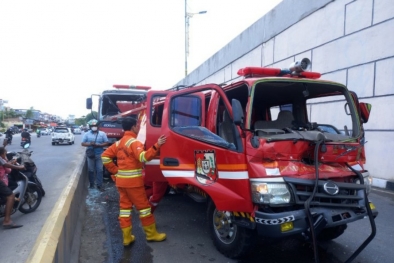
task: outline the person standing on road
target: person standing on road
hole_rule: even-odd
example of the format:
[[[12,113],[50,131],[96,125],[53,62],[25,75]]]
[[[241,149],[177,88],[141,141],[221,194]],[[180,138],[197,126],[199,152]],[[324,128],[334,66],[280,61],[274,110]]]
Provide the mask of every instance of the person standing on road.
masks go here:
[[[6,200],[4,215],[3,228],[5,229],[9,229],[22,227],[22,225],[18,225],[12,222],[11,217],[11,213],[14,205],[15,199],[15,195],[12,191],[8,186],[8,173],[10,173],[12,169],[24,170],[26,168],[22,165],[15,165],[15,160],[8,161],[6,155],[6,151],[5,147],[0,147],[0,198],[5,198]]]
[[[104,151],[102,155],[103,164],[110,173],[114,175],[115,182],[120,196],[120,211],[118,219],[123,233],[123,245],[127,246],[134,242],[135,238],[132,233],[131,215],[133,204],[139,212],[139,217],[144,230],[146,234],[146,240],[159,242],[166,239],[166,233],[157,233],[155,220],[154,216],[151,212],[151,207],[145,192],[144,181],[142,176],[143,162],[152,160],[158,153],[160,148],[166,141],[166,137],[162,135],[159,139],[157,143],[144,152],[144,144],[136,139],[139,129],[136,119],[128,117],[122,120],[122,126],[125,133],[123,137],[117,142]],[[112,160],[117,157],[117,166]]]
[[[104,149],[109,143],[108,139],[105,133],[98,130],[98,121],[92,118],[88,123],[91,130],[85,133],[83,137],[81,145],[85,147],[88,147],[94,150],[94,157],[92,158],[87,157],[88,167],[88,171],[90,186],[90,188],[94,188],[95,180],[97,184],[97,189],[100,191],[105,191],[102,185],[103,181],[103,163],[101,157],[102,152],[103,153]]]

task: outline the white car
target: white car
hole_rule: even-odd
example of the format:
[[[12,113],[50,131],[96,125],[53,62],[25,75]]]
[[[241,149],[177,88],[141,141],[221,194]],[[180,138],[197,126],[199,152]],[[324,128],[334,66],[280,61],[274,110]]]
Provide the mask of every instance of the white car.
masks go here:
[[[70,128],[64,127],[56,127],[53,133],[52,134],[52,145],[61,144],[66,143],[70,145],[75,143],[75,137]]]
[[[74,134],[82,134],[82,132],[80,128],[74,128]]]
[[[48,129],[42,129],[41,131],[40,129],[40,134],[43,135],[49,135],[50,133]]]

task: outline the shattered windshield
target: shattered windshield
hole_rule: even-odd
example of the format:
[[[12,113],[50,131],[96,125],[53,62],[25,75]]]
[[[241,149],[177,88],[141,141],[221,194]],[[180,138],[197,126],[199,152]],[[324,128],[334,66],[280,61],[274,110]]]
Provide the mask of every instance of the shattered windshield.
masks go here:
[[[359,135],[359,130],[352,99],[344,86],[329,82],[317,82],[305,80],[274,81],[270,80],[257,83],[252,90],[251,114],[249,114],[251,129],[260,137],[269,138],[266,140],[310,140],[315,141],[323,135],[326,141],[344,141],[351,140]]]
[[[132,91],[126,92],[123,90],[119,91],[116,90],[104,92],[100,100],[100,119],[102,120],[126,111],[136,108],[146,97],[146,92],[136,91]]]

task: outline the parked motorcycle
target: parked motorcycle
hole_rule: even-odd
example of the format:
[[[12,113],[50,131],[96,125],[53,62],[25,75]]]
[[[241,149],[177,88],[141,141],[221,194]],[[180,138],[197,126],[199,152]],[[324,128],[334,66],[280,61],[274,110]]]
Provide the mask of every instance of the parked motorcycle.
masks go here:
[[[37,167],[34,162],[31,158],[31,154],[34,152],[28,150],[30,144],[26,144],[24,150],[21,152],[7,152],[7,157],[10,161],[11,158],[17,159],[17,163],[20,163],[25,166],[26,170],[20,171],[13,170],[12,172],[18,172],[22,173],[27,177],[30,182],[34,183],[38,187],[42,194],[42,196],[45,196],[45,190],[44,190],[41,182],[36,173],[37,173]]]
[[[18,210],[21,212],[26,214],[35,211],[39,206],[41,202],[42,198],[42,193],[39,187],[34,183],[29,181],[28,177],[21,172],[14,169],[9,175],[9,186],[15,195],[15,200],[13,208],[11,214],[13,214]],[[5,216],[5,210],[6,198],[0,196],[0,218]]]

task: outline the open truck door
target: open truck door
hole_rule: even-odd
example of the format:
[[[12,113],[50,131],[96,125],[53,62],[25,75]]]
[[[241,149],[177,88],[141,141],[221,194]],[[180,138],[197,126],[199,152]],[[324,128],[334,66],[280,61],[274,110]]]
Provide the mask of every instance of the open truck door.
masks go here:
[[[162,123],[162,131],[167,138],[167,142],[161,147],[160,160],[160,167],[164,176],[171,185],[186,185],[204,193],[211,198],[218,210],[231,211],[253,211],[250,193],[250,188],[243,143],[240,135],[242,131],[232,121],[232,114],[231,105],[221,87],[211,84],[194,88],[190,88],[168,94],[165,100]],[[221,122],[219,126],[227,130],[226,135],[232,132],[234,140],[226,139],[218,129],[216,133],[206,127],[205,119],[208,115],[210,120],[214,118],[231,125],[224,126]],[[218,102],[219,98],[224,105],[224,111],[220,112]],[[224,120],[218,117],[226,115],[228,119]],[[215,103],[218,107],[210,107]]]
[[[147,92],[147,106],[145,112],[141,113],[146,116],[140,116],[140,118],[145,118],[145,124],[141,123],[140,133],[144,132],[146,137],[145,144],[147,150],[154,145],[157,141],[159,137],[163,134],[162,129],[162,118],[164,106],[166,96],[171,92],[169,91],[154,91],[152,90]],[[156,158],[150,161],[145,164],[145,181],[150,182],[165,182],[166,180],[163,176],[160,167],[160,160],[158,155]]]

